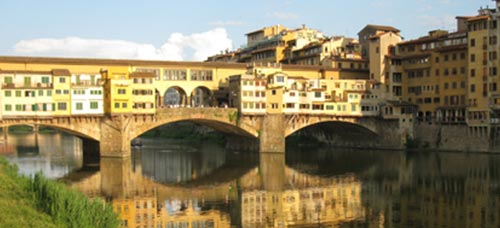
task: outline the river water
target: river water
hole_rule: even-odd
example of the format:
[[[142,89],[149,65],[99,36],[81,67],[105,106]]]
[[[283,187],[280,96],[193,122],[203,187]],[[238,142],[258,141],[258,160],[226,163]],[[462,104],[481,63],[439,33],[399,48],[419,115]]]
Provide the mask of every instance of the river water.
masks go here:
[[[483,154],[383,151],[358,150],[288,146],[285,154],[261,154],[226,150],[218,145],[185,143],[179,141],[143,139],[143,147],[133,149],[132,157],[124,159],[101,158],[99,162],[84,162],[81,141],[76,137],[60,133],[48,134],[31,133],[23,135],[9,135],[8,140],[1,145],[0,152],[19,167],[22,173],[29,175],[41,170],[48,177],[61,180],[91,197],[101,197],[112,203],[115,211],[119,214],[123,227],[199,228],[204,227],[500,227],[500,156]]]

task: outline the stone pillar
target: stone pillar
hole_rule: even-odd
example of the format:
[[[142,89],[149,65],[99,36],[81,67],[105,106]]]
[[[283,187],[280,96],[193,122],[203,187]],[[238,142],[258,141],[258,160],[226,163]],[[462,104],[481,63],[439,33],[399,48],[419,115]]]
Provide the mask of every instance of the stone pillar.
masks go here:
[[[100,153],[101,157],[126,157],[131,155],[131,148],[130,144],[131,142],[129,135],[129,129],[132,118],[121,115],[122,116],[102,118],[101,125]]]
[[[134,188],[131,171],[131,158],[129,157],[121,158],[103,157],[100,161],[101,185],[101,189],[103,194],[108,197],[121,198],[127,195],[127,192],[132,191]]]
[[[259,141],[260,146],[259,151],[262,153],[285,153],[285,122],[283,114],[268,114],[263,117],[261,131],[259,137],[260,143]]]

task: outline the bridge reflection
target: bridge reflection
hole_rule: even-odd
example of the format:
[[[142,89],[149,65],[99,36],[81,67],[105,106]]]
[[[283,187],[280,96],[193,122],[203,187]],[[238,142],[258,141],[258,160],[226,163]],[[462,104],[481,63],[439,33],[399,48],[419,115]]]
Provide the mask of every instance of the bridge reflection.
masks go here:
[[[126,159],[102,158],[101,170],[80,178],[74,178],[71,184],[76,188],[90,195],[111,199],[115,210],[119,213],[125,227],[184,227],[309,227],[313,226],[334,227],[350,226],[405,227],[458,227],[464,224],[473,227],[498,227],[500,223],[500,198],[498,194],[500,190],[500,158],[487,156],[468,157],[461,154],[424,154],[416,155],[397,152],[377,152],[379,159],[371,159],[375,152],[346,151],[334,152],[319,158],[332,165],[330,174],[324,175],[326,168],[320,163],[300,164],[293,156],[286,159],[283,154],[260,154],[260,162],[241,170],[231,169],[241,174],[217,181],[217,171],[230,172],[222,165],[209,174],[178,183],[159,183],[144,175],[144,163]],[[340,162],[363,156],[369,157],[350,166],[339,166]]]
[[[175,227],[189,224],[193,227],[201,223],[208,227],[230,227],[231,224],[244,227],[274,227],[316,223],[329,224],[363,219],[364,213],[360,200],[361,182],[352,175],[329,177],[321,177],[301,173],[285,165],[284,154],[260,154],[260,165],[255,164],[239,172],[235,167],[225,170],[223,166],[219,168],[225,172],[241,173],[241,175],[230,179],[216,181],[212,174],[185,182],[170,184],[156,182],[144,175],[144,164],[150,164],[130,159],[102,158],[100,171],[85,175],[77,174],[65,178],[73,186],[91,196],[111,198],[115,209],[119,213],[125,227],[147,226]],[[146,156],[141,159],[151,159]]]

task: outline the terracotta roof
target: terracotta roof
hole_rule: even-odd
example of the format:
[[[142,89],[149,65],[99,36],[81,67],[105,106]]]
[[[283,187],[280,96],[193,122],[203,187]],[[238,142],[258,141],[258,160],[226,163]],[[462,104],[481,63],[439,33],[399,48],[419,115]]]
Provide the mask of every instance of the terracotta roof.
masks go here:
[[[300,79],[303,80],[301,79],[306,80],[310,80],[308,78],[301,76],[288,76],[289,79]]]
[[[55,76],[70,76],[71,74],[69,70],[65,69],[53,69],[52,71],[52,75]]]
[[[376,29],[374,30],[390,31],[398,33],[400,32],[400,30],[391,26],[379,25],[369,24],[365,26],[361,31],[362,31],[369,28]]]
[[[129,73],[129,77],[134,78],[155,78],[156,76],[156,74],[152,72],[134,72],[130,74]]]
[[[467,19],[468,21],[483,20],[487,19],[490,17],[486,15],[479,15],[477,16],[471,17]]]
[[[148,60],[138,60],[116,59],[102,59],[80,58],[68,58],[46,57],[38,57],[16,56],[0,56],[0,62],[4,63],[8,62],[9,63],[37,64],[45,64],[49,63],[54,64],[66,64],[79,65],[108,66],[156,66],[160,67],[173,66],[206,67],[215,67],[238,68],[245,68],[245,64],[243,63],[210,62],[179,61],[170,61]]]

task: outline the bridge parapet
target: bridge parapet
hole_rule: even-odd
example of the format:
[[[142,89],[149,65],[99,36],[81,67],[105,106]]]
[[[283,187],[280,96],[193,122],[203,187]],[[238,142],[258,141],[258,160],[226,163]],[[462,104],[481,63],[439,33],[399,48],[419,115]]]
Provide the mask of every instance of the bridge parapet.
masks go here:
[[[52,117],[39,117],[35,116],[31,117],[3,117],[0,121],[0,127],[7,127],[17,125],[35,125],[51,127],[65,131],[78,136],[92,139],[97,141],[101,141],[101,127],[94,127],[100,124],[103,117],[98,115],[96,116],[68,116],[60,117],[56,116]]]

